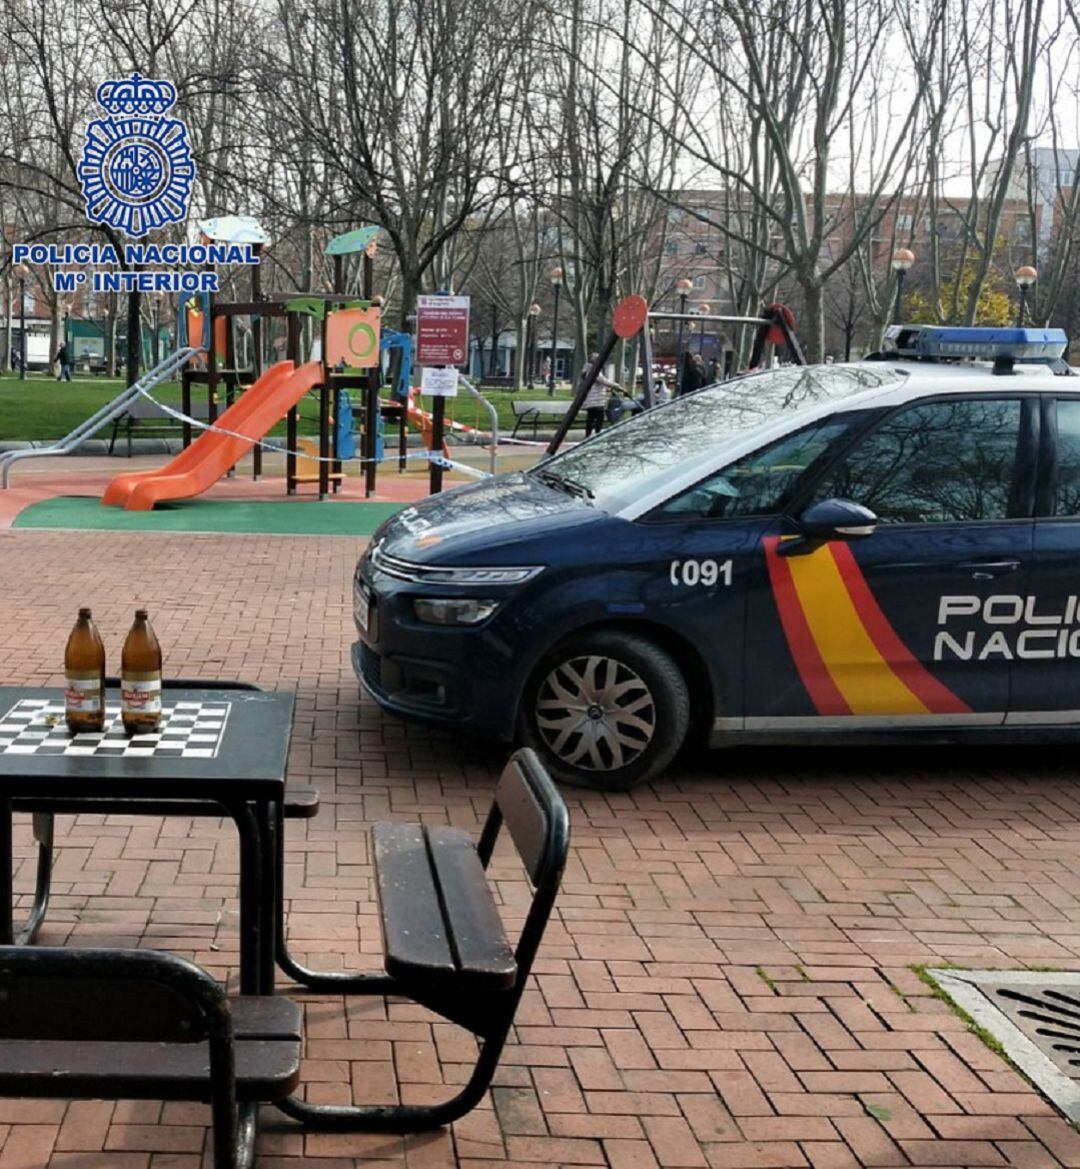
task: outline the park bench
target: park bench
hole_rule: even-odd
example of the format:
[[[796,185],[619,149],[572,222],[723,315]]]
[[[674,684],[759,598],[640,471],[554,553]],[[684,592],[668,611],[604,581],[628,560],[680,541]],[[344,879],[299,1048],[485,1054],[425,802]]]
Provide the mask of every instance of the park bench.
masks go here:
[[[372,842],[386,975],[299,972],[307,986],[318,993],[377,994],[408,998],[473,1033],[482,1041],[478,1058],[468,1081],[454,1097],[443,1103],[363,1107],[316,1105],[290,1099],[278,1106],[311,1127],[350,1128],[371,1131],[412,1132],[452,1123],[480,1102],[492,1080],[560,886],[570,840],[566,807],[535,753],[526,747],[514,753],[498,781],[493,802],[477,844],[461,829],[435,824],[384,822],[373,825]],[[522,928],[514,945],[508,938],[486,873],[502,827],[506,826],[533,892]]]
[[[137,430],[140,435],[162,437],[182,433],[183,423],[169,414],[156,403],[148,400],[137,400],[121,415],[114,422],[107,454],[113,454],[118,433],[123,429],[126,439],[128,457],[132,457],[132,434]],[[192,400],[190,417],[206,421],[209,417],[208,401]]]
[[[215,1169],[231,1169],[249,1163],[255,1132],[251,1108],[259,1102],[278,1101],[296,1089],[300,1074],[301,1011],[292,1000],[268,996],[227,998],[223,989],[200,967],[175,955],[149,950],[34,948],[2,946],[0,954],[0,1096],[21,1098],[140,1099],[201,1101],[211,1103]],[[244,1122],[238,1114],[238,1106],[246,1106]]]
[[[34,899],[26,921],[17,935],[19,944],[33,944],[46,917],[51,890],[55,821],[55,815],[108,814],[131,816],[155,816],[222,817],[225,813],[219,805],[211,801],[143,800],[88,797],[18,797],[13,800],[13,810],[33,815],[33,833],[37,848],[37,860]],[[315,788],[286,785],[284,815],[286,819],[305,819],[314,817],[319,809],[319,796]],[[259,686],[237,681],[177,679],[163,679],[163,690],[209,688],[220,690],[240,690],[257,691]],[[106,678],[106,688],[119,687],[119,678]]]
[[[511,436],[515,438],[523,422],[531,422],[533,427],[533,435],[536,439],[538,425],[541,420],[561,420],[567,413],[573,403],[565,400],[552,399],[535,400],[514,400],[511,404],[515,419],[515,423]]]

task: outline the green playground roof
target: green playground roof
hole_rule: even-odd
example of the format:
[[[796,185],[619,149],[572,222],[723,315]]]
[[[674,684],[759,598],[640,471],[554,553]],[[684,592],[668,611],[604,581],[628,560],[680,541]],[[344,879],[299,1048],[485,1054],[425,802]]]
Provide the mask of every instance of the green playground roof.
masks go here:
[[[344,233],[336,237],[329,242],[325,250],[326,255],[346,255],[362,251],[368,247],[376,238],[380,229],[376,226],[367,226]]]

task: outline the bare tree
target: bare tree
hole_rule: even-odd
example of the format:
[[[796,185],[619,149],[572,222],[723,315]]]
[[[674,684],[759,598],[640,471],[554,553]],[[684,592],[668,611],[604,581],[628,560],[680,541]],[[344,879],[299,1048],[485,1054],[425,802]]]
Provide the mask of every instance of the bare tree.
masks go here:
[[[426,280],[442,283],[449,274],[441,262],[448,243],[488,202],[499,197],[504,177],[492,163],[497,156],[495,127],[501,117],[514,117],[516,56],[530,34],[531,0],[478,0],[467,15],[454,0],[386,0],[375,6],[361,0],[280,4],[274,43],[287,45],[288,59],[278,60],[270,50],[266,58],[267,100],[277,119],[279,142],[296,158],[298,142],[310,142],[316,170],[326,170],[331,197],[322,212],[332,218],[362,217],[386,230],[402,280],[401,314],[404,322]]]

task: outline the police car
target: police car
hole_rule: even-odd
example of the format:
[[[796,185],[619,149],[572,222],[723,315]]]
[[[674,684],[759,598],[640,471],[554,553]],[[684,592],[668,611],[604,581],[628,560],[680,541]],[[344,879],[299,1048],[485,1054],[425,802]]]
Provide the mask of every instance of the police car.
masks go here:
[[[844,736],[849,741],[1044,738],[1080,731],[1080,382],[1062,359],[1067,340],[1060,330],[897,327],[888,332],[885,354],[858,364],[787,367],[742,376],[650,410],[521,473],[507,474],[430,498],[390,519],[376,534],[356,570],[354,669],[387,711],[535,746],[557,777],[602,788],[624,788],[661,771],[690,733],[719,744]]]

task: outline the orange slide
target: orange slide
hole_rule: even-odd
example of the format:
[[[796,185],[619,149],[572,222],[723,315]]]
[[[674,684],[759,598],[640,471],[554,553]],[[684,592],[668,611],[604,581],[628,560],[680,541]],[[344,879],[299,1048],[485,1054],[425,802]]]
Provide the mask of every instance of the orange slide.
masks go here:
[[[307,391],[322,382],[323,368],[321,362],[310,362],[297,368],[288,361],[273,365],[230,407],[213,424],[234,434],[208,430],[164,467],[154,471],[122,474],[111,481],[101,499],[104,504],[123,507],[127,510],[151,510],[159,501],[190,498],[206,490],[220,478],[300,400]]]

